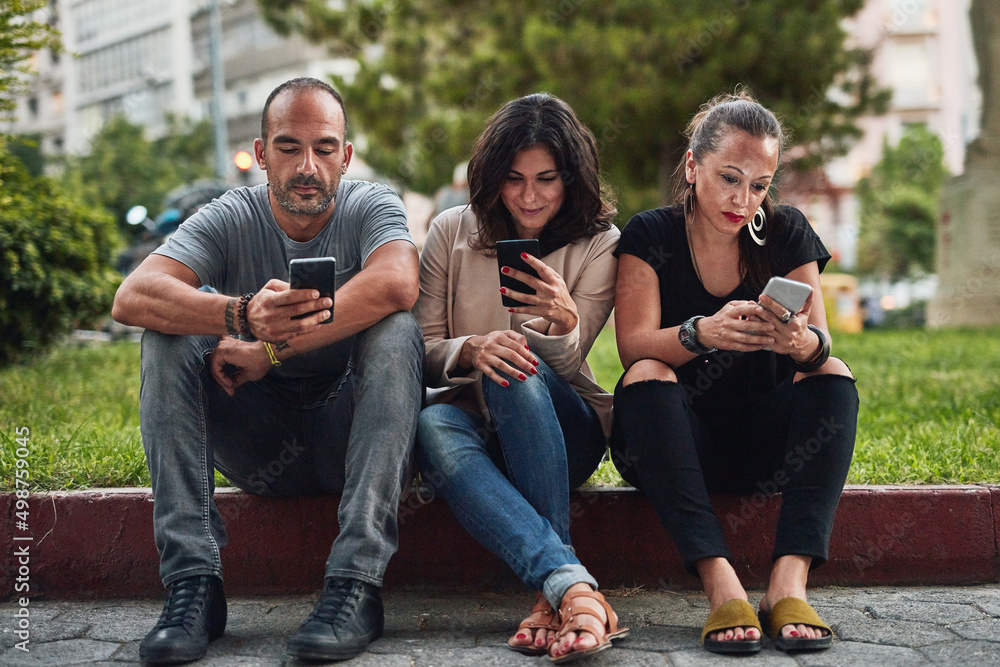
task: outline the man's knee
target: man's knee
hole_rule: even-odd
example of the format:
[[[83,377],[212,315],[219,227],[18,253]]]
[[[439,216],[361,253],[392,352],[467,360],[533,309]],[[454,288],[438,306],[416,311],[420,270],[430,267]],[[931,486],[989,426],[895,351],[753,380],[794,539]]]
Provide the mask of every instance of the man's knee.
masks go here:
[[[399,349],[413,349],[422,360],[424,349],[423,335],[415,318],[409,311],[399,311],[389,315],[358,334],[362,339],[364,349],[374,348]]]
[[[623,387],[635,382],[657,380],[675,382],[677,381],[677,376],[671,367],[667,364],[658,360],[652,359],[641,359],[633,364],[625,374],[623,380]]]
[[[143,374],[159,370],[185,368],[199,368],[203,365],[204,357],[218,344],[218,338],[213,336],[198,336],[166,334],[146,328],[141,337],[141,364]]]

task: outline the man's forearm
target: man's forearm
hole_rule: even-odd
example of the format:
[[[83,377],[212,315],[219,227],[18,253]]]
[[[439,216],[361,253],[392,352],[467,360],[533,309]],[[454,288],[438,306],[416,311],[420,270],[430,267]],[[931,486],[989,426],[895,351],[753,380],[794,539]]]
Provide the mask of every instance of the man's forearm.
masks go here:
[[[222,335],[228,333],[227,318],[232,318],[235,324],[238,314],[238,299],[199,290],[167,273],[146,273],[140,276],[127,278],[116,295],[112,313],[113,318],[120,323],[146,328],[168,334],[185,335]]]

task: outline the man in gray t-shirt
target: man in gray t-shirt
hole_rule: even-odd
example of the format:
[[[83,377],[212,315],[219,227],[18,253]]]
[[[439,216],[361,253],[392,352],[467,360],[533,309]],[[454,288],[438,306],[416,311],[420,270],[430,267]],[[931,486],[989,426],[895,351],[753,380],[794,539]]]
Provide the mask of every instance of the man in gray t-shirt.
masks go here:
[[[383,631],[383,610],[379,592],[385,568],[397,545],[396,507],[406,478],[422,393],[423,337],[409,311],[417,297],[417,257],[400,199],[385,186],[343,179],[354,149],[346,139],[346,114],[339,94],[316,79],[294,79],[276,88],[265,103],[260,138],[254,143],[258,165],[267,172],[269,185],[232,190],[200,210],[126,279],[116,296],[113,314],[118,321],[146,328],[142,343],[140,426],[154,493],[154,529],[162,579],[169,592],[162,616],[140,645],[140,657],[152,665],[194,660],[204,655],[210,641],[222,635],[227,620],[219,551],[226,543],[225,527],[213,500],[213,468],[250,493],[284,496],[340,492],[340,532],[330,549],[323,595],[287,647],[294,656],[307,659],[345,659],[358,654]],[[336,257],[336,304],[313,289],[290,290],[287,281],[290,259]]]

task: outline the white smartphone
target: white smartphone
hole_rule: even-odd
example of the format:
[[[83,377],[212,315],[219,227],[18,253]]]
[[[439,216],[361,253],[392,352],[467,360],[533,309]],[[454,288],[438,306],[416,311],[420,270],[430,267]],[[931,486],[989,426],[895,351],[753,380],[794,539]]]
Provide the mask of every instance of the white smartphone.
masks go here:
[[[812,291],[812,287],[806,283],[775,276],[771,278],[761,294],[768,296],[794,315],[799,313]]]

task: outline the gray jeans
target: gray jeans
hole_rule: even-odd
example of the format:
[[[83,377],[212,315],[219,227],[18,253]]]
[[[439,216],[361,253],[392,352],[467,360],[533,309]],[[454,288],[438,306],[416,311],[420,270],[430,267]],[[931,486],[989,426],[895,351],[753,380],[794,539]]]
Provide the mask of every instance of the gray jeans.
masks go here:
[[[328,390],[319,392],[263,379],[239,387],[231,399],[210,376],[206,357],[218,344],[215,336],[173,336],[147,330],[142,337],[140,427],[154,494],[154,537],[160,556],[160,575],[165,585],[193,575],[223,576],[219,551],[226,543],[225,527],[214,502],[214,467],[235,484],[251,493],[283,496],[342,493],[338,516],[340,528],[326,565],[326,576],[351,577],[380,587],[386,566],[397,547],[397,510],[401,488],[405,484],[422,394],[423,337],[410,312],[394,313],[356,336],[350,361],[342,377],[332,379]]]

